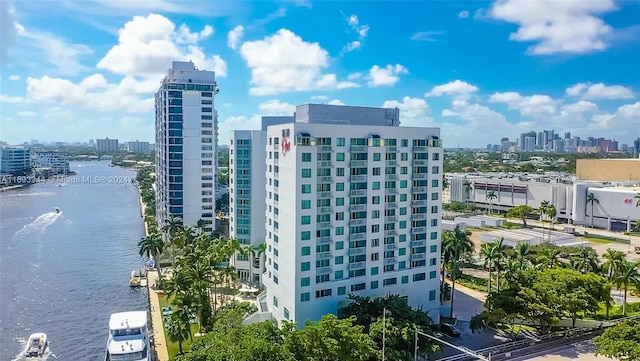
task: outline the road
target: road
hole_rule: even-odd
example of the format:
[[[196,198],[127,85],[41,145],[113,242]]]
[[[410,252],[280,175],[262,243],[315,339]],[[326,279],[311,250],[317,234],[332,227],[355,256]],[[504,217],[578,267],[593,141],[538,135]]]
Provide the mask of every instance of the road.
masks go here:
[[[595,361],[611,361],[611,359],[601,356],[596,356],[594,353],[597,347],[590,341],[581,341],[572,344],[560,346],[554,349],[538,352],[530,355],[509,359],[512,361],[556,361],[572,360]]]

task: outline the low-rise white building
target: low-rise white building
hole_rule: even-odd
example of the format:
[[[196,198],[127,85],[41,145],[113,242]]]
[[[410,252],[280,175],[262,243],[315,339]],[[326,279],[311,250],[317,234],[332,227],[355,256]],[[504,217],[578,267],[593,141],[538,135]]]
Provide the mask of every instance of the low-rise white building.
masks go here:
[[[70,171],[69,167],[69,163],[66,156],[60,152],[52,151],[41,151],[35,153],[35,162],[37,168],[47,168],[51,169],[51,174],[66,174]]]

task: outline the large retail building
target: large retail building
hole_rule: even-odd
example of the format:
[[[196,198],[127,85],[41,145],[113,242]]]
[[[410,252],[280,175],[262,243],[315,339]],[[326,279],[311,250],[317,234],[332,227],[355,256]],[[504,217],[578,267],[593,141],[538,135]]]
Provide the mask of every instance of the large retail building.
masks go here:
[[[576,165],[576,175],[579,179],[584,180],[609,181],[640,181],[640,157],[633,159],[578,159]]]

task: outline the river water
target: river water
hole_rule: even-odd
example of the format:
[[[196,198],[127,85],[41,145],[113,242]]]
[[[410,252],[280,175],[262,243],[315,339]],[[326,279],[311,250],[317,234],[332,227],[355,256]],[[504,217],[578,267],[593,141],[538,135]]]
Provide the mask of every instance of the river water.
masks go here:
[[[79,174],[62,180],[60,187],[52,181],[32,185],[23,189],[0,192],[0,361],[22,360],[25,340],[31,333],[46,332],[49,340],[48,360],[81,361],[104,360],[110,313],[148,309],[146,289],[129,289],[128,282],[130,272],[144,263],[138,254],[137,243],[144,233],[138,202],[139,194],[130,181],[136,177],[134,172],[111,166],[104,162],[71,162],[71,169]],[[62,212],[54,212],[53,207],[58,207]]]

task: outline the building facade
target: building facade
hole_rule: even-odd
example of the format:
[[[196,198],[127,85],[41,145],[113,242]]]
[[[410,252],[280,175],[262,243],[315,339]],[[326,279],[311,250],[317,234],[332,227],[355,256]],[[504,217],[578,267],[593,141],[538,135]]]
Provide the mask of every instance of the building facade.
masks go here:
[[[266,131],[268,125],[293,122],[294,117],[263,117],[261,130],[239,130],[233,131],[229,153],[230,162],[229,185],[230,237],[237,239],[242,246],[252,245],[256,247],[265,242],[266,230],[266,161],[267,157],[266,148]],[[238,277],[240,281],[261,285],[264,271],[264,255],[259,255],[255,252],[254,256],[237,254],[235,258],[235,266],[238,272]]]
[[[119,143],[118,139],[109,139],[108,137],[104,139],[96,139],[96,148],[99,152],[103,152],[107,153],[111,152],[115,152],[119,150]]]
[[[604,181],[640,181],[640,158],[633,159],[578,159],[576,165],[576,174],[578,178],[583,180]]]
[[[437,322],[439,318],[439,289],[442,147],[439,128],[399,127],[399,109],[391,109],[309,104],[296,107],[295,122],[268,126],[266,142],[266,272],[262,279],[267,291],[259,297],[259,313],[254,316],[256,320],[267,317],[294,320],[301,328],[306,320],[317,320],[327,313],[337,314],[347,302],[348,293],[376,297],[395,293],[405,297],[412,307],[421,307]]]
[[[139,153],[143,153],[148,152],[150,151],[150,147],[149,142],[142,142],[137,140],[135,141],[130,141],[126,142],[126,149],[128,152]]]
[[[35,163],[37,168],[50,168],[51,174],[67,174],[70,170],[68,161],[65,155],[59,152],[36,152]]]
[[[215,229],[215,194],[217,179],[217,125],[218,117],[214,105],[214,98],[218,91],[214,71],[199,70],[190,62],[182,62],[174,61],[155,96],[156,126],[156,211],[158,224],[163,225],[171,217],[181,217],[185,225],[196,225],[202,219],[204,231],[210,233]]]
[[[30,148],[6,146],[2,146],[0,149],[0,173],[5,174],[17,174],[29,169],[32,165],[31,154]]]

